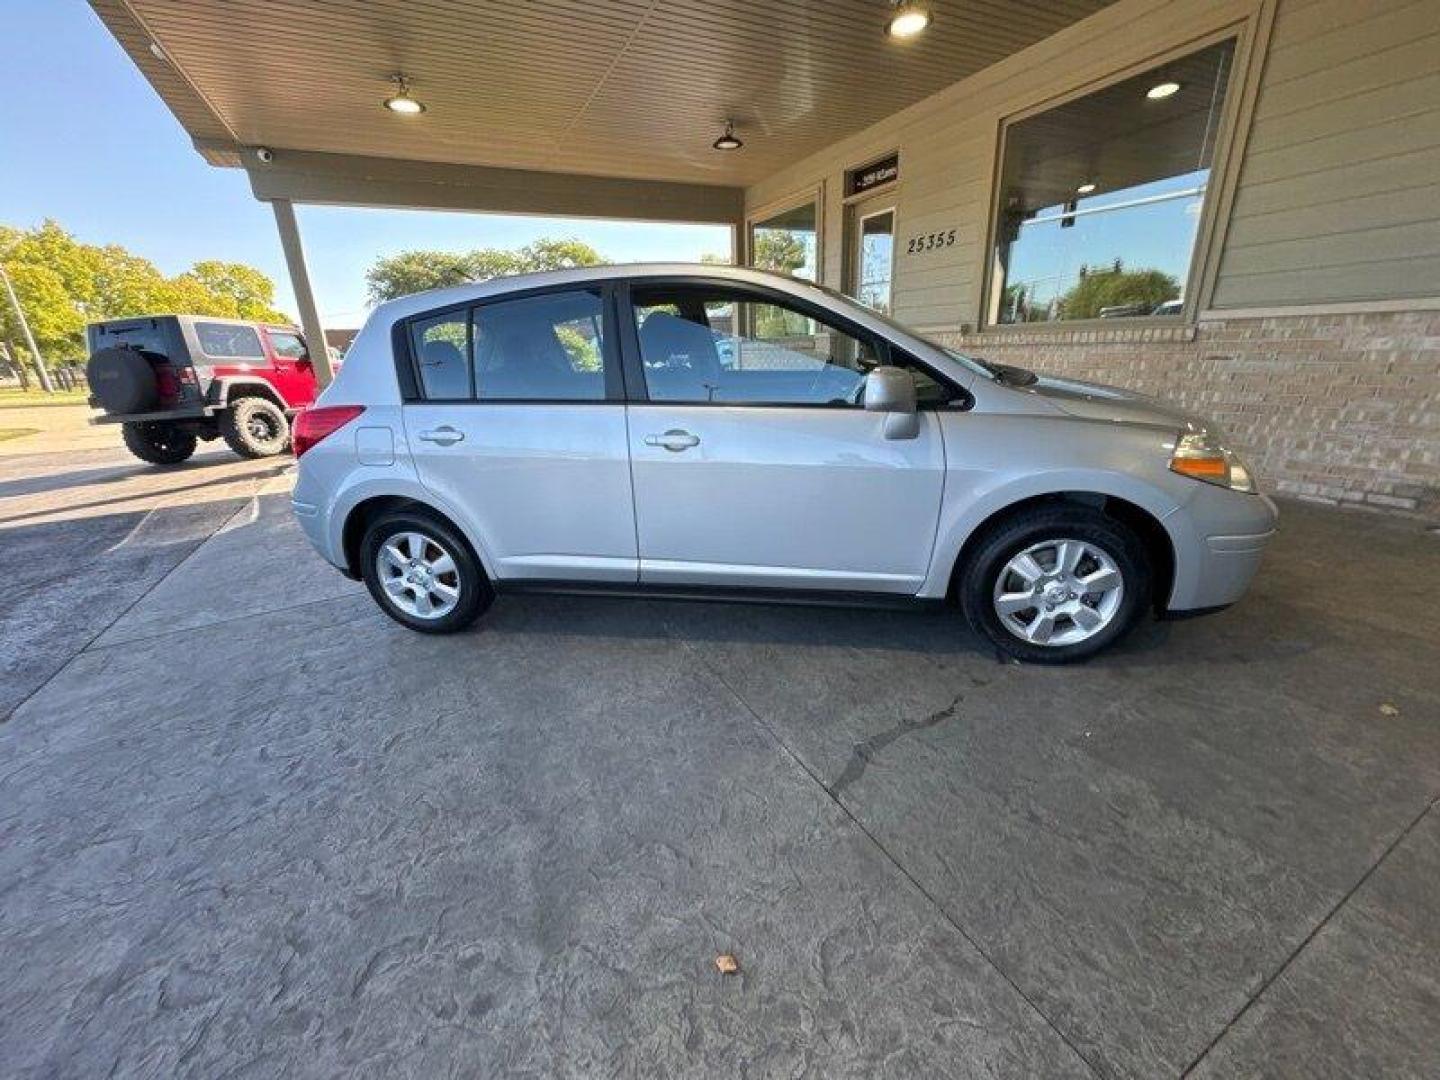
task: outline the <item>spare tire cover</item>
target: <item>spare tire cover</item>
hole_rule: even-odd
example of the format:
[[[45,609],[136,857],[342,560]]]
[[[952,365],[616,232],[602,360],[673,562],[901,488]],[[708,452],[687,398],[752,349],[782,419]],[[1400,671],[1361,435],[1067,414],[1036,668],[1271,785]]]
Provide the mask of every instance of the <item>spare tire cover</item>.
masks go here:
[[[96,352],[87,363],[87,378],[92,392],[103,408],[109,413],[126,413],[143,412],[154,407],[158,400],[158,388],[154,371],[150,362],[143,353],[133,349],[121,347],[108,347]]]

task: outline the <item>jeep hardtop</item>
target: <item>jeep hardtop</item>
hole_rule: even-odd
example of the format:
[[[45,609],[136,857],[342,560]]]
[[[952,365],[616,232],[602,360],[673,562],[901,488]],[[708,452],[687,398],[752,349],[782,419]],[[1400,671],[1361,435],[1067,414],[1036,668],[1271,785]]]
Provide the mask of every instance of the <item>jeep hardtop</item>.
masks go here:
[[[252,459],[283,453],[290,445],[292,415],[313,402],[319,390],[304,338],[296,327],[202,316],[167,314],[101,321],[88,325],[90,405],[103,411],[92,423],[120,423],[126,447],[140,459],[165,466],[189,459],[199,440],[222,438],[236,453]]]

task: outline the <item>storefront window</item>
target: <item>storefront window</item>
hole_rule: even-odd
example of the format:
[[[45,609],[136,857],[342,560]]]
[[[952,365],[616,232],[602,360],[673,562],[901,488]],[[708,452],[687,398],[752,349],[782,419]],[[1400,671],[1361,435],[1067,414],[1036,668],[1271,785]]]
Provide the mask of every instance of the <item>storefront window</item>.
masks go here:
[[[1227,40],[1006,127],[989,308],[991,324],[1034,323],[1081,319],[1178,316],[1183,306],[1197,233],[1207,192],[1235,44]]]
[[[817,279],[817,203],[808,202],[778,214],[752,222],[750,233],[750,264],[757,269],[772,270],[813,281]]]

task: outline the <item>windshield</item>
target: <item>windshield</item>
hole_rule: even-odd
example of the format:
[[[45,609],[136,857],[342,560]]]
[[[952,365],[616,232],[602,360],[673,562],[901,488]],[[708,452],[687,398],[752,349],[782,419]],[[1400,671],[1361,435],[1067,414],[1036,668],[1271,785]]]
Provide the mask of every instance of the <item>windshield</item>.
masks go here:
[[[902,334],[919,341],[944,354],[969,370],[991,380],[1026,385],[1035,381],[1036,377],[1027,370],[1009,365],[996,364],[949,348],[900,322],[888,315],[861,305],[852,297],[830,287],[808,282],[803,283],[817,289],[833,299],[839,300],[862,311],[871,318]]]

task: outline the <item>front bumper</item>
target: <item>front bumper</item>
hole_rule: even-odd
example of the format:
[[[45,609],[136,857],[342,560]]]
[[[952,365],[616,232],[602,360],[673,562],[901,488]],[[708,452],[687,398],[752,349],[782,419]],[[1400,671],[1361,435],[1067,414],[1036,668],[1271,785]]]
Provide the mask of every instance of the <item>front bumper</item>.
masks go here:
[[[1275,534],[1279,513],[1273,501],[1264,495],[1246,495],[1215,487],[1202,490],[1174,515],[1170,530],[1175,546],[1175,579],[1166,612],[1175,614],[1224,607],[1237,601],[1246,591],[1259,568],[1264,551]]]

